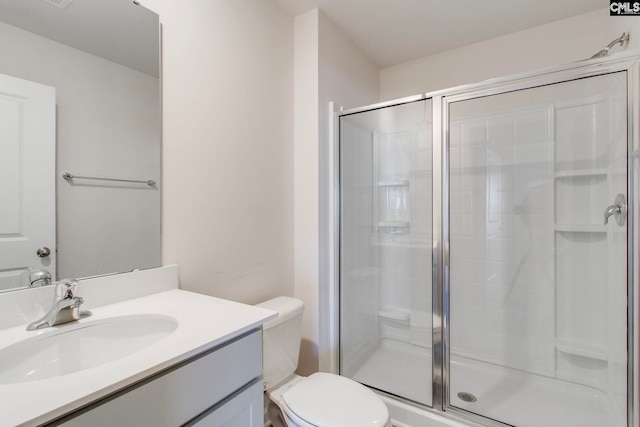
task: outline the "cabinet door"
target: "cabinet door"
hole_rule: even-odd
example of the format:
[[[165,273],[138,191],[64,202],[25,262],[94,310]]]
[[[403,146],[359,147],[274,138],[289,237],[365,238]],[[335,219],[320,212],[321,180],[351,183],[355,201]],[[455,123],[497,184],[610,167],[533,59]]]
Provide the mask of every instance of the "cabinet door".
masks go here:
[[[222,407],[233,398],[239,390],[244,390],[247,384],[253,383],[262,373],[262,332],[257,330],[252,333],[196,358],[192,361],[152,380],[135,387],[114,398],[105,402],[98,402],[96,406],[85,412],[71,415],[69,419],[63,419],[51,425],[62,425],[66,427],[102,427],[123,426],[150,427],[173,427],[190,422],[200,415],[218,407]],[[259,405],[256,410],[263,408]]]
[[[202,416],[185,426],[186,427],[258,427],[263,425],[263,398],[262,383],[259,381],[254,384],[220,406],[213,408]]]

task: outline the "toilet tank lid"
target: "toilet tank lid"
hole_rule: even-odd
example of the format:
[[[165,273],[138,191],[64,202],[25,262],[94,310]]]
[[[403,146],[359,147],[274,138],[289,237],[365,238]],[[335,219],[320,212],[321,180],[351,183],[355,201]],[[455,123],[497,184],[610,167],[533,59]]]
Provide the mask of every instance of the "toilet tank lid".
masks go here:
[[[264,330],[270,328],[286,321],[298,315],[302,314],[304,308],[304,304],[301,300],[292,297],[280,296],[258,304],[255,306],[278,312],[278,317],[267,322],[263,326]]]

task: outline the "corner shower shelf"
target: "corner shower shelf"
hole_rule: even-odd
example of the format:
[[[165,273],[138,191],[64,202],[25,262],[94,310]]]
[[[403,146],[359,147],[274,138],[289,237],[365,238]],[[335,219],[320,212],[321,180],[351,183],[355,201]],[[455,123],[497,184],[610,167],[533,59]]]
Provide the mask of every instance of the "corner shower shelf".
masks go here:
[[[427,240],[412,238],[406,235],[403,235],[399,237],[394,237],[392,240],[378,239],[371,244],[377,247],[397,247],[417,249],[429,249],[431,246],[431,240]]]
[[[378,227],[383,228],[406,228],[410,226],[410,223],[407,221],[379,221],[377,224]]]
[[[378,314],[381,319],[383,319],[403,323],[409,323],[410,317],[410,311],[405,309],[397,308],[384,308],[379,310]]]
[[[601,169],[585,169],[577,170],[557,171],[555,174],[555,178],[571,178],[588,177],[607,176],[607,169]]]
[[[377,224],[378,231],[386,234],[397,235],[403,235],[408,233],[410,225],[410,222],[406,221],[379,221]]]
[[[608,354],[606,349],[595,345],[575,342],[563,339],[556,339],[556,349],[560,352],[567,354],[579,356],[602,361],[608,361]]]
[[[409,180],[392,180],[388,181],[380,181],[377,183],[378,187],[391,187],[408,186],[410,185]]]
[[[555,230],[559,232],[564,232],[587,233],[606,233],[607,229],[605,225],[599,224],[555,224]]]
[[[362,267],[357,269],[349,271],[346,274],[351,277],[356,278],[369,278],[377,276],[379,269],[375,267]]]

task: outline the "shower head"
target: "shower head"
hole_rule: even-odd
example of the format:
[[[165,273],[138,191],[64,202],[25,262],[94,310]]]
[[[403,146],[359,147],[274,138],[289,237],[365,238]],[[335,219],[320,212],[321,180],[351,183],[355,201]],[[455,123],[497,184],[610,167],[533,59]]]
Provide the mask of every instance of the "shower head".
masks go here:
[[[606,48],[601,50],[600,51],[591,57],[589,58],[591,59],[600,58],[608,55],[609,50],[610,49]]]
[[[623,46],[629,40],[629,36],[625,31],[620,37],[614,40],[610,43],[603,49],[601,50],[590,58],[590,59],[599,58],[606,56],[607,56],[611,48],[615,46],[616,44],[620,44],[620,46]]]

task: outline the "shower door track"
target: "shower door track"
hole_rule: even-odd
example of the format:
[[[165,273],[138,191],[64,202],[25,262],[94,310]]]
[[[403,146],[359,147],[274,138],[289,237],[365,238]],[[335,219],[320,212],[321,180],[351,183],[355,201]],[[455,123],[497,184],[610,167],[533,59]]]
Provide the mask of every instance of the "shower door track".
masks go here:
[[[337,317],[331,321],[336,330],[331,331],[331,348],[340,349],[340,305],[339,291],[341,212],[340,200],[339,151],[340,117],[428,99],[432,100],[433,139],[432,158],[433,197],[432,252],[432,406],[423,405],[382,391],[385,395],[444,417],[477,426],[504,427],[510,425],[451,406],[449,399],[450,365],[450,313],[449,309],[450,281],[449,273],[450,255],[449,192],[450,188],[448,116],[449,103],[543,86],[618,72],[627,72],[627,184],[628,206],[627,249],[627,427],[640,427],[638,419],[639,405],[635,397],[640,395],[638,391],[639,341],[635,336],[638,319],[636,295],[635,254],[640,252],[638,239],[634,238],[637,213],[638,162],[639,158],[637,145],[640,113],[639,58],[638,54],[620,54],[615,57],[588,60],[492,80],[417,95],[371,105],[334,112],[333,121],[335,152],[333,158],[335,163],[333,181],[334,197],[334,227],[333,264],[336,268],[332,275],[334,281],[327,305],[337,308],[331,312]],[[331,364],[340,371],[338,350],[333,352]]]

